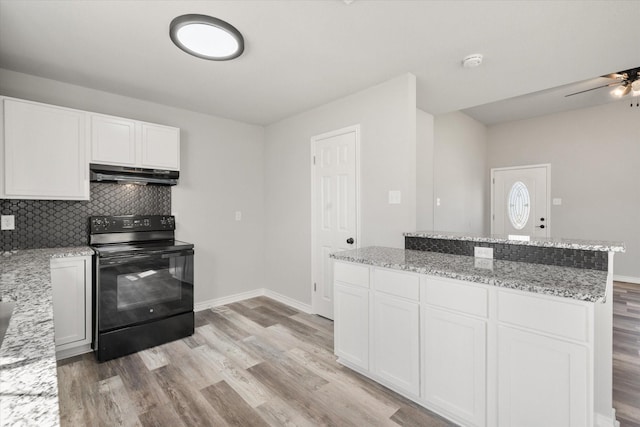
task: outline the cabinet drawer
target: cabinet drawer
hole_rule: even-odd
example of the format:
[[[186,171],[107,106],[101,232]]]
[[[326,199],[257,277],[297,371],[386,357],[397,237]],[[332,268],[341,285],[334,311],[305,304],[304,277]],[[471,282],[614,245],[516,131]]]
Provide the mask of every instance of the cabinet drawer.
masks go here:
[[[483,287],[465,284],[455,280],[439,279],[428,277],[426,283],[425,301],[429,304],[440,307],[457,311],[464,313],[482,317],[488,317],[488,291]]]
[[[374,286],[375,290],[389,294],[417,301],[419,300],[419,276],[412,274],[390,271],[391,270],[375,269]]]
[[[365,266],[351,264],[340,262],[335,262],[334,267],[334,281],[365,287],[369,288],[369,267]]]
[[[588,331],[590,327],[589,321],[590,317],[590,310],[586,303],[568,301],[554,300],[532,295],[527,295],[510,292],[498,291],[498,321],[520,326],[566,338],[582,341],[589,341]]]

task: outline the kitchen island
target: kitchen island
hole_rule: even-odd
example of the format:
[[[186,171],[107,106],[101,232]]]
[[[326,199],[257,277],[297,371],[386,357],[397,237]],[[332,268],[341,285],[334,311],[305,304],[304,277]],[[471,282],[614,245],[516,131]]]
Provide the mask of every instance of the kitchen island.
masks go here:
[[[4,301],[16,301],[15,307],[0,350],[0,426],[18,425],[23,426],[59,426],[59,416],[56,359],[54,333],[52,290],[50,272],[50,262],[52,258],[57,258],[93,255],[93,251],[87,247],[74,247],[70,248],[58,248],[21,250],[0,255],[0,297]]]
[[[334,253],[334,317],[335,350],[339,362],[383,384],[416,402],[462,425],[483,426],[615,426],[615,412],[612,406],[612,269],[614,252],[624,252],[624,245],[618,243],[544,239],[539,242],[514,242],[498,237],[465,236],[449,233],[406,233],[406,246],[424,250],[372,247]],[[460,254],[481,245],[491,248],[503,259],[482,259]],[[522,257],[534,262],[513,261],[511,257]]]

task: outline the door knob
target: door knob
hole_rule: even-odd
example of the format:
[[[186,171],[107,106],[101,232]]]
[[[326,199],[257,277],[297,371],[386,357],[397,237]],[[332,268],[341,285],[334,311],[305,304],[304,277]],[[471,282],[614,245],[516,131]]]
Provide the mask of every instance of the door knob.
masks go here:
[[[542,225],[538,226],[535,227],[543,229],[545,228],[545,225]]]
[[[354,243],[354,239],[351,237],[347,239],[346,242],[346,243],[350,244],[350,245]]]

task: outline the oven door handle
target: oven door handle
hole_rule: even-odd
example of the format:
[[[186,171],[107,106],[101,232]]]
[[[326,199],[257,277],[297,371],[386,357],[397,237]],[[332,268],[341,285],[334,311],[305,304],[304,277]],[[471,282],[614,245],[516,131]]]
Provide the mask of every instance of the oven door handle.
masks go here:
[[[111,258],[100,258],[99,262],[100,266],[108,266],[133,263],[137,261],[144,260],[152,259],[154,257],[150,255],[138,255],[136,256],[117,257]]]
[[[195,250],[189,249],[187,250],[176,251],[170,252],[160,252],[152,254],[136,255],[132,255],[119,257],[107,258],[100,258],[100,266],[108,266],[126,264],[134,263],[138,261],[156,259],[163,259],[170,258],[193,255]]]

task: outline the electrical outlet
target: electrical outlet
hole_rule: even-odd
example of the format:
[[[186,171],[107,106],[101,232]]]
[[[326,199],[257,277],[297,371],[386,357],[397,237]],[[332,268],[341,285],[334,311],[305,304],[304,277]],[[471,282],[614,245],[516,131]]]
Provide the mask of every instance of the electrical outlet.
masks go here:
[[[493,248],[487,247],[474,247],[474,256],[478,258],[494,259],[493,258]]]
[[[15,228],[15,216],[13,215],[1,215],[1,221],[0,219],[1,225],[1,230],[14,230]]]
[[[235,220],[237,221],[241,221],[242,217],[242,212],[240,211],[235,211]]]

